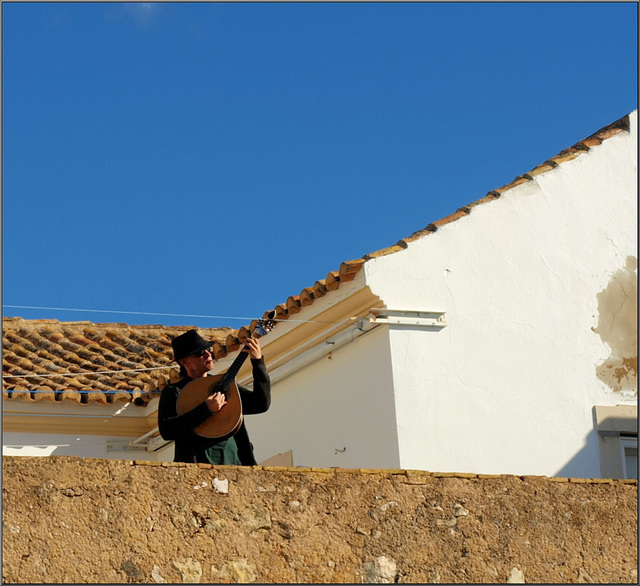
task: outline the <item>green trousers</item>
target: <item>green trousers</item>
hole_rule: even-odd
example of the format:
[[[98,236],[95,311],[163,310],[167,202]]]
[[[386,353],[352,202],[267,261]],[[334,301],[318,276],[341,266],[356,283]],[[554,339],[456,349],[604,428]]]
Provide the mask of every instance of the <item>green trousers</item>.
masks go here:
[[[207,462],[216,465],[241,465],[236,442],[234,438],[230,437],[207,448],[204,453]]]

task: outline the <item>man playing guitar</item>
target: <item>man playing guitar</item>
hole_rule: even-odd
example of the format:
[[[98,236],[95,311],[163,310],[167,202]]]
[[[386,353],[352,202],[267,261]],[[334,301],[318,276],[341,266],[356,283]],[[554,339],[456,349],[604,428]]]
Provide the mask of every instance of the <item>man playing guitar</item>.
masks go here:
[[[227,437],[206,437],[197,432],[207,420],[215,422],[216,415],[221,413],[227,406],[227,394],[213,389],[207,397],[185,412],[180,411],[178,404],[182,392],[188,393],[194,385],[185,389],[192,381],[207,382],[199,380],[215,367],[211,349],[212,343],[204,340],[196,330],[190,330],[172,340],[174,358],[180,366],[181,380],[164,388],[161,394],[158,412],[158,423],[161,436],[166,440],[175,442],[175,462],[198,462],[222,465],[256,465],[256,461],[244,421]],[[243,350],[251,360],[253,375],[253,391],[240,386],[235,387],[241,401],[241,414],[255,414],[267,412],[271,401],[270,383],[259,340],[253,337],[245,339]]]

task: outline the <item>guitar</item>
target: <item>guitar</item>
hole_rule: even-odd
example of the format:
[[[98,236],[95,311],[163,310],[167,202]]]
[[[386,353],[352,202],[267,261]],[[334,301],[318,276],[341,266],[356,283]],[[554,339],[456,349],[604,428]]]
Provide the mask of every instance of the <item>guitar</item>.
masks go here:
[[[236,377],[240,369],[249,355],[247,352],[241,351],[227,371],[223,374],[202,377],[189,382],[182,390],[178,396],[177,403],[177,411],[179,415],[189,412],[206,400],[208,396],[220,392],[226,396],[227,402],[221,410],[215,413],[193,430],[199,435],[206,438],[222,439],[234,435],[240,427],[243,421],[242,404],[236,381]],[[258,339],[273,329],[276,323],[274,319],[275,311],[268,313],[268,319],[262,319],[258,320],[251,337]]]

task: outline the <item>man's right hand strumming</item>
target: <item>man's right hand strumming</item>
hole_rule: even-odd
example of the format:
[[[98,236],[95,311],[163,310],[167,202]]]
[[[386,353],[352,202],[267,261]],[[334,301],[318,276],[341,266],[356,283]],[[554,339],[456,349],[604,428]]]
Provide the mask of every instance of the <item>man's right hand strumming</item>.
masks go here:
[[[205,399],[205,402],[212,413],[216,413],[220,411],[224,406],[227,402],[225,395],[219,392],[217,392]]]

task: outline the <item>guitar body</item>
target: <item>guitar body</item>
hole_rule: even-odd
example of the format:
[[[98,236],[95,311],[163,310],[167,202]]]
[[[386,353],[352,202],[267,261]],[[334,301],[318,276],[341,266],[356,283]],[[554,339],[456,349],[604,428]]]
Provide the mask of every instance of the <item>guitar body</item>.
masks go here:
[[[221,439],[232,436],[241,426],[243,419],[241,399],[235,379],[233,379],[226,390],[227,402],[219,412],[214,413],[194,430],[198,435],[206,438]],[[179,415],[189,412],[206,400],[208,396],[214,394],[224,375],[202,377],[192,381],[185,386],[180,393],[177,400],[177,411]]]

